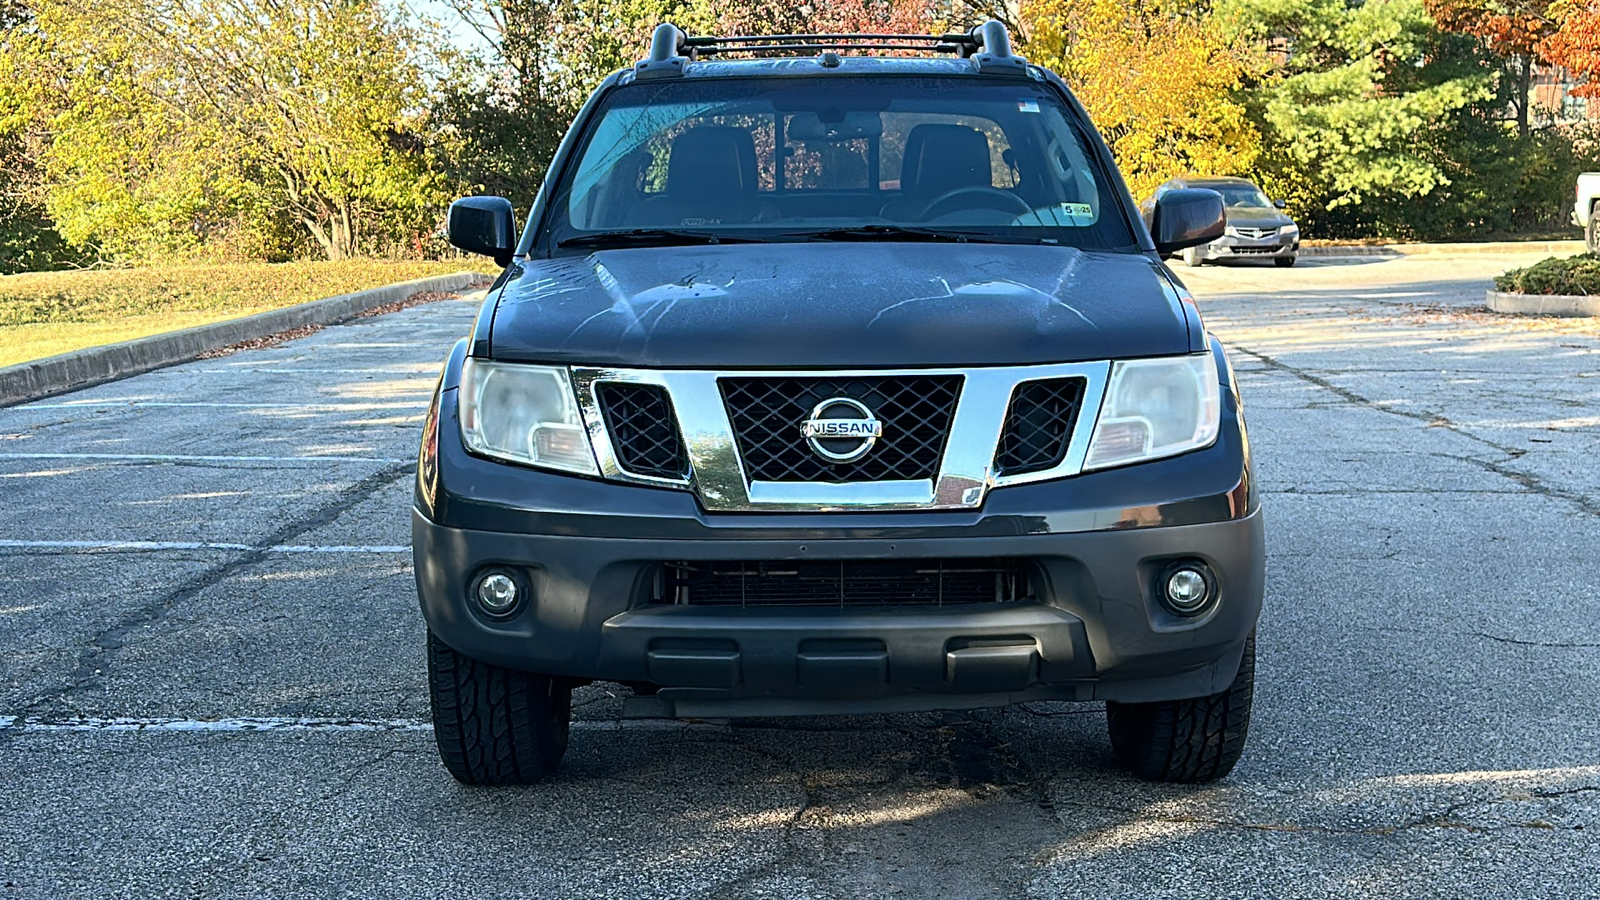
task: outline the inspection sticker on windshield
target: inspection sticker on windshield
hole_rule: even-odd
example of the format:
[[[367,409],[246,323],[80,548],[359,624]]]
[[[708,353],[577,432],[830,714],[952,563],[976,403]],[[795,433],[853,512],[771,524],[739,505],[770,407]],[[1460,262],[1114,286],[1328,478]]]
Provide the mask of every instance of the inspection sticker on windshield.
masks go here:
[[[1066,214],[1077,217],[1089,218],[1093,218],[1093,209],[1091,205],[1082,203],[1064,203],[1059,206]]]
[[[1040,107],[1037,101],[1032,99],[1026,99],[1019,101],[1018,107],[1021,112],[1028,113],[1040,113]]]

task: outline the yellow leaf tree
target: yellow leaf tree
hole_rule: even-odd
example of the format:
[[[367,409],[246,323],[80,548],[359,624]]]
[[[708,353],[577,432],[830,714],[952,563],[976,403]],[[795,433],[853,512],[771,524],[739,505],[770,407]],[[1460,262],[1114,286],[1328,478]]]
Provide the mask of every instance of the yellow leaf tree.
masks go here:
[[[1220,23],[1190,4],[1159,0],[1025,0],[1020,14],[1029,59],[1063,75],[1109,144],[1136,199],[1144,197],[1167,178],[1183,174],[1248,174],[1259,152],[1260,138],[1235,93],[1246,79],[1267,70],[1265,55],[1230,36]]]

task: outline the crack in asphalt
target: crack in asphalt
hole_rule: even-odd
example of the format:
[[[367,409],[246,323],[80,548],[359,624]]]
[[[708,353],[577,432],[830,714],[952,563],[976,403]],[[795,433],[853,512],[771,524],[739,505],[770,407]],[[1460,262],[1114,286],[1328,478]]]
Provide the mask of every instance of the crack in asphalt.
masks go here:
[[[1342,836],[1373,836],[1386,837],[1421,829],[1451,829],[1475,833],[1484,833],[1520,829],[1585,832],[1584,824],[1558,825],[1543,819],[1504,822],[1491,825],[1477,825],[1459,819],[1460,814],[1475,807],[1485,807],[1503,803],[1550,799],[1600,791],[1600,785],[1557,790],[1532,790],[1452,803],[1439,812],[1428,813],[1391,825],[1343,828],[1335,826],[1288,822],[1250,821],[1202,815],[1153,814],[1147,809],[1111,804],[1069,800],[1058,801],[1057,805],[1118,814],[1140,823],[1156,822],[1177,825],[1194,825],[1251,832],[1271,832]]]
[[[298,537],[330,523],[342,514],[373,495],[411,473],[414,464],[408,462],[383,468],[339,492],[335,498],[309,514],[287,523],[265,538],[254,548],[201,572],[165,594],[123,616],[89,640],[66,684],[38,695],[23,707],[23,715],[33,715],[45,705],[59,701],[95,683],[104,674],[103,663],[109,656],[124,647],[127,636],[134,631],[157,623],[179,604],[218,584],[239,571],[255,565],[270,557],[273,547],[293,542]]]
[[[1475,434],[1456,424],[1442,414],[1396,408],[1375,401],[1305,370],[1281,361],[1270,355],[1235,344],[1229,344],[1232,348],[1257,360],[1265,365],[1335,394],[1352,403],[1368,409],[1423,423],[1427,427],[1439,428],[1492,449],[1509,459],[1520,457],[1527,452],[1525,448],[1512,448]],[[1529,492],[1568,503],[1586,515],[1600,517],[1600,500],[1552,485],[1533,475],[1509,467],[1502,463],[1463,455],[1440,454],[1457,461],[1472,464],[1519,484]]]
[[[1482,639],[1517,646],[1554,649],[1600,649],[1600,643],[1560,642],[1532,641],[1501,636],[1479,631],[1464,632],[1377,625],[1372,625],[1371,629],[1387,632],[1424,635],[1431,638],[1452,637],[1461,638],[1466,637]]]

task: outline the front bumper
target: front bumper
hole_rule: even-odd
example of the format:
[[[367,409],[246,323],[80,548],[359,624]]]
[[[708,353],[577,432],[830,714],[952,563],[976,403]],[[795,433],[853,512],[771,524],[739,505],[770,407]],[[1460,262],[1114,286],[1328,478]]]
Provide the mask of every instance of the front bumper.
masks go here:
[[[1291,239],[1278,236],[1261,239],[1253,239],[1231,236],[1226,236],[1196,248],[1196,254],[1200,259],[1209,260],[1279,259],[1293,257],[1298,254],[1300,245],[1298,235]]]
[[[707,514],[687,492],[567,477],[478,459],[462,448],[451,402],[441,403],[436,463],[420,467],[413,535],[416,576],[423,615],[436,636],[463,654],[498,665],[569,677],[659,686],[645,713],[705,716],[897,711],[1003,705],[1033,699],[1144,701],[1201,696],[1227,689],[1262,605],[1263,532],[1241,419],[1229,393],[1223,433],[1212,447],[1166,460],[991,491],[981,511]],[[773,608],[673,605],[652,602],[652,587],[664,561],[1002,558],[1025,560],[1034,590],[1030,600],[941,607]],[[1165,565],[1178,557],[1204,560],[1216,574],[1220,600],[1198,618],[1175,617],[1156,600],[1155,583]],[[531,588],[533,600],[508,620],[485,617],[467,597],[475,577],[486,565],[512,570]]]

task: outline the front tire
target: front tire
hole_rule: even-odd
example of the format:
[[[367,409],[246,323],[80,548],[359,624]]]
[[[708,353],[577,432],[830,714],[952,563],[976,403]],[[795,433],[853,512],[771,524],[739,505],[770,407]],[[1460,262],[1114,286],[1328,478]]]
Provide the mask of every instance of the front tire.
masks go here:
[[[1292,267],[1296,264],[1297,256],[1278,257],[1274,259],[1275,266],[1283,268]]]
[[[568,745],[572,686],[562,679],[490,665],[460,654],[429,632],[427,640],[429,683],[436,744],[445,767],[458,781],[471,785],[525,784],[535,782],[554,772]]]
[[[1198,267],[1203,265],[1204,260],[1200,256],[1196,248],[1191,247],[1182,251],[1181,256],[1184,263],[1187,267]]]
[[[1247,639],[1237,675],[1228,689],[1213,695],[1192,699],[1146,703],[1107,703],[1107,719],[1112,747],[1119,761],[1136,775],[1147,780],[1183,783],[1207,782],[1226,776],[1240,759],[1246,742],[1253,697],[1254,632]]]
[[[1589,221],[1586,227],[1586,245],[1589,252],[1594,253],[1600,253],[1600,203],[1591,209]]]

